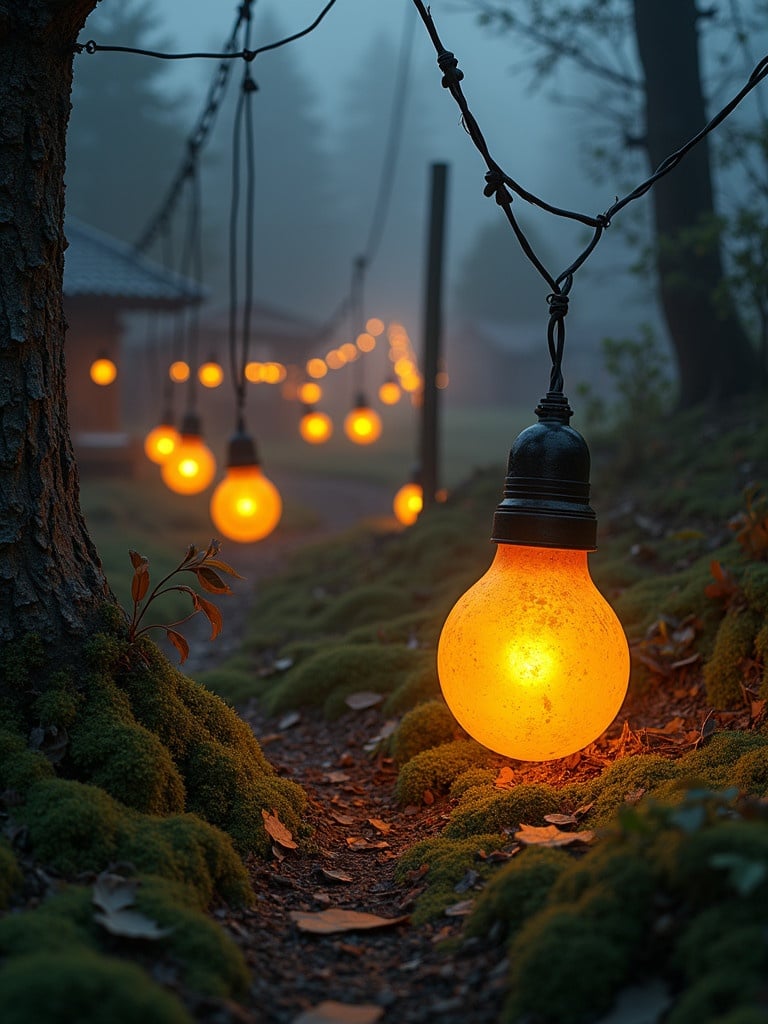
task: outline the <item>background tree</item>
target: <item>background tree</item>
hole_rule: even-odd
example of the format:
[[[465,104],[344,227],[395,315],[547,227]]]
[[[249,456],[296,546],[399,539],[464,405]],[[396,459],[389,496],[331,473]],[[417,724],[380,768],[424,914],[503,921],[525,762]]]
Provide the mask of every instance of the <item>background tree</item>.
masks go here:
[[[699,9],[694,0],[601,0],[597,3],[578,0],[554,4],[531,0],[520,5],[470,0],[487,24],[522,34],[532,46],[532,70],[538,81],[550,81],[566,65],[600,87],[599,97],[588,92],[580,104],[592,119],[590,135],[598,128],[600,140],[592,152],[602,163],[603,179],[623,168],[625,176],[635,183],[702,127],[707,118],[700,53],[703,27],[714,28],[712,14]],[[679,403],[683,406],[734,396],[754,387],[758,360],[731,299],[722,259],[723,225],[728,219],[728,209],[717,209],[723,195],[714,188],[709,146],[705,141],[686,157],[684,163],[652,190],[653,229],[652,250],[658,297],[669,331],[679,376]],[[647,157],[640,175],[627,176],[625,166],[610,157],[632,157],[640,151]],[[718,98],[729,98],[725,59],[718,61]]]
[[[88,223],[133,244],[137,235],[158,204],[182,158],[189,116],[185,116],[182,93],[169,87],[169,63],[117,54],[81,57],[76,63],[73,87],[73,108],[67,143],[67,210]],[[157,19],[148,0],[129,0],[119,5],[101,5],[88,30],[101,41],[127,46],[170,49],[169,41],[157,34]]]

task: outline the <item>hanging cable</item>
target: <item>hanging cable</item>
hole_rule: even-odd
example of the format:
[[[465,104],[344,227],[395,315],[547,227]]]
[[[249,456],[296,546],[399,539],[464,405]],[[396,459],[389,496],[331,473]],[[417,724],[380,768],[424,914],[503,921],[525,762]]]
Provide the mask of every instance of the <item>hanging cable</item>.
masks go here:
[[[548,345],[552,362],[551,391],[562,395],[563,381],[561,368],[565,336],[565,318],[568,308],[568,295],[576,272],[593,252],[614,216],[631,202],[646,194],[655,183],[675,168],[685,155],[721,124],[740,103],[768,74],[768,56],[764,57],[753,70],[746,84],[696,135],[664,160],[648,178],[602,213],[594,216],[555,207],[524,188],[504,171],[493,158],[478,124],[471,112],[461,86],[464,76],[453,53],[445,48],[438,34],[430,11],[421,0],[412,0],[437,51],[437,62],[443,76],[442,84],[450,93],[461,111],[463,125],[487,165],[485,196],[494,197],[503,210],[526,256],[551,289],[547,299],[549,306]],[[551,274],[537,256],[512,212],[513,194],[553,215],[578,222],[592,228],[593,234],[588,244],[569,266],[556,277]]]

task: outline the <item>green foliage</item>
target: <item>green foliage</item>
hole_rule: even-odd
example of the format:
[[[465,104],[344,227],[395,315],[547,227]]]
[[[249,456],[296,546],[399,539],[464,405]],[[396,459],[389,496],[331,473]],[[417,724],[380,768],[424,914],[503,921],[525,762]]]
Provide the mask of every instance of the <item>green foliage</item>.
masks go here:
[[[451,839],[441,836],[417,843],[404,853],[397,865],[396,876],[401,883],[407,881],[410,872],[417,872],[425,865],[430,866],[425,877],[429,888],[419,899],[413,917],[414,923],[419,924],[438,916],[450,905],[467,896],[456,893],[456,886],[465,881],[468,872],[475,872],[478,881],[488,876],[492,868],[484,856],[503,845],[506,839],[499,834],[486,834],[463,839]],[[470,892],[476,883],[471,883],[468,888]]]
[[[0,789],[15,791],[23,795],[37,781],[53,775],[53,769],[50,762],[40,753],[30,750],[24,740],[18,733],[0,729]]]
[[[677,769],[674,763],[658,755],[637,755],[624,758],[611,764],[593,785],[593,793],[594,805],[588,817],[590,823],[603,824],[612,820],[616,811],[628,801],[636,801],[663,782],[676,776]]]
[[[295,707],[324,705],[329,713],[341,713],[344,709],[343,698],[350,694],[361,690],[388,693],[395,689],[407,673],[411,672],[425,660],[425,653],[402,645],[361,644],[325,647],[282,675],[266,698],[270,711],[276,712]]]
[[[736,965],[720,966],[718,970],[696,980],[681,996],[666,1018],[666,1024],[700,1024],[704,1021],[714,1024],[724,1024],[741,1018],[737,1014],[748,1014],[746,1021],[764,1021],[767,1015],[750,1004],[758,999],[762,984],[758,976]]]
[[[483,890],[467,923],[468,935],[485,936],[491,934],[500,941],[511,938],[528,919],[542,909],[548,901],[551,888],[571,862],[571,856],[563,850],[540,847],[532,847],[522,851],[499,870]]]
[[[741,782],[736,782],[736,766],[744,756],[753,751],[765,748],[768,743],[768,737],[757,733],[734,732],[715,733],[705,745],[683,756],[677,763],[677,773],[680,777],[694,780],[701,786],[713,789],[721,789],[733,784],[742,785],[746,778],[746,771],[739,772]]]
[[[755,637],[763,623],[763,616],[749,608],[733,607],[726,613],[717,632],[714,649],[704,668],[704,677],[709,701],[717,708],[731,708],[742,699],[744,663],[754,653]]]
[[[75,1020],[80,1024],[161,1024],[191,1024],[191,1018],[178,1000],[151,981],[147,973],[133,964],[83,949],[30,953],[7,960],[0,969],[0,1004],[3,1008],[3,1024],[70,1024]]]
[[[400,767],[421,751],[452,741],[457,738],[460,730],[456,721],[445,703],[441,701],[431,701],[420,704],[405,714],[391,740],[391,752],[396,764]]]
[[[337,634],[345,634],[358,627],[375,624],[400,616],[408,609],[409,597],[399,588],[382,584],[368,584],[352,588],[336,598],[317,616],[312,624],[314,628],[324,633]]]
[[[522,824],[536,825],[543,824],[544,815],[557,812],[560,807],[560,796],[552,786],[536,783],[524,783],[507,790],[495,789],[488,792],[472,789],[465,792],[458,806],[453,812],[446,828],[446,836],[461,837],[488,832],[516,829]]]
[[[535,1015],[551,1024],[577,1024],[592,1021],[608,1008],[621,982],[627,974],[630,962],[629,951],[616,942],[612,936],[602,932],[574,906],[551,906],[534,916],[516,933],[510,948],[510,995],[501,1020],[512,1024],[525,1014]]]
[[[492,786],[498,773],[494,769],[476,768],[471,768],[456,777],[451,786],[449,794],[452,799],[459,799],[470,789],[487,790]]]
[[[23,878],[19,865],[10,846],[5,839],[0,838],[0,909],[7,907],[14,892],[20,888]]]
[[[481,767],[488,762],[491,756],[487,749],[472,740],[456,740],[431,749],[425,750],[411,758],[401,769],[396,783],[396,798],[401,805],[420,804],[427,789],[434,794],[447,790],[458,775],[472,767]]]

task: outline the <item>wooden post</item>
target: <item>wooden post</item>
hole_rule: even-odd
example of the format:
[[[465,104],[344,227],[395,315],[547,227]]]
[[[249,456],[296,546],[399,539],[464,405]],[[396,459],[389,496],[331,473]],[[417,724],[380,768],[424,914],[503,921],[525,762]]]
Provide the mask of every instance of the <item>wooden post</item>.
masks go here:
[[[442,329],[442,284],[448,166],[443,163],[431,164],[431,190],[425,289],[424,339],[423,354],[423,395],[421,413],[420,452],[420,467],[424,509],[434,504],[439,482],[439,415],[436,379],[439,365]]]

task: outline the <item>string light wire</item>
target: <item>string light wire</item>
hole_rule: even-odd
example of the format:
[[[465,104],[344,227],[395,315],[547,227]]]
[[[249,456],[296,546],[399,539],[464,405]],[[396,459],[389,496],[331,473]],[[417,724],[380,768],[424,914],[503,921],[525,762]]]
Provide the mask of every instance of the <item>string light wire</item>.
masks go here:
[[[412,0],[437,51],[437,63],[443,75],[442,84],[450,93],[461,111],[463,125],[487,165],[485,196],[494,198],[502,208],[526,256],[551,289],[547,298],[550,313],[547,336],[552,365],[550,391],[562,394],[563,380],[561,367],[565,337],[564,320],[568,310],[568,297],[575,273],[591,255],[614,216],[630,203],[646,194],[656,182],[677,167],[684,157],[726,119],[741,102],[768,74],[768,54],[759,61],[746,83],[730,101],[695,135],[663,161],[652,174],[622,198],[618,198],[606,211],[595,216],[556,207],[526,189],[504,171],[492,156],[482,132],[470,109],[460,83],[464,76],[453,53],[446,49],[439,36],[430,11],[421,0]],[[538,257],[512,212],[513,194],[555,216],[576,221],[593,229],[593,234],[588,244],[569,266],[556,277],[549,272]]]

